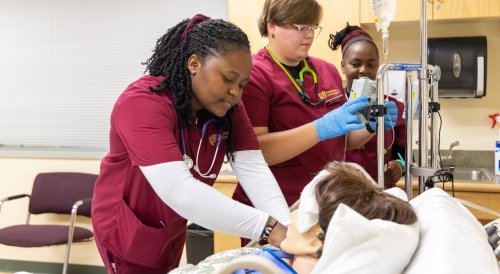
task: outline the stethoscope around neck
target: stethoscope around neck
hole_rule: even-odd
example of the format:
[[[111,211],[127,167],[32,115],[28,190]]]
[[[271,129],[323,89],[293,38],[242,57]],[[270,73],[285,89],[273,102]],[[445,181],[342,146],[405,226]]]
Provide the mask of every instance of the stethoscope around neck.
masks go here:
[[[185,144],[184,136],[184,132],[185,128],[181,128],[180,131],[181,136],[180,140],[183,160],[189,169],[193,168],[202,178],[206,178],[215,179],[218,175],[214,173],[210,174],[212,170],[220,147],[222,142],[223,136],[223,131],[221,128],[217,134],[216,145],[216,149],[211,163],[209,169],[205,172],[201,172],[198,164],[199,162],[199,155],[202,143],[207,131],[208,126],[212,123],[216,123],[216,119],[208,119],[203,125],[197,150],[195,160],[196,160],[194,163],[192,158],[188,156]]]
[[[318,78],[316,73],[309,65],[306,59],[303,60],[304,67],[299,71],[299,79],[297,79],[299,83],[295,80],[287,69],[283,65],[275,56],[268,46],[266,46],[266,49],[273,60],[284,72],[296,89],[298,93],[301,100],[306,103],[312,106],[316,106],[326,101],[323,99],[318,100]],[[314,86],[315,100],[316,101],[312,101],[308,94],[303,90],[304,76],[305,72],[311,74]]]

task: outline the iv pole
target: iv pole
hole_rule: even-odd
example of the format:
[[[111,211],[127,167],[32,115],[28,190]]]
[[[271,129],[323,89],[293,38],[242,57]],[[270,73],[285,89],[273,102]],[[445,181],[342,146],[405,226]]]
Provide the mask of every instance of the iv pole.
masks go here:
[[[411,82],[407,83],[406,94],[406,115],[405,113],[407,142],[405,168],[406,172],[405,177],[405,191],[409,199],[413,197],[412,176],[418,176],[419,189],[419,193],[424,192],[426,177],[432,176],[439,168],[436,155],[439,148],[437,127],[437,112],[440,106],[437,102],[438,94],[437,82],[440,77],[440,70],[438,66],[429,66],[427,59],[427,0],[421,0],[420,7],[420,56],[421,67],[418,71],[419,83],[420,110],[419,117],[418,145],[419,153],[418,165],[413,165],[413,115],[412,106],[414,105]],[[378,186],[384,187],[384,133],[383,124],[383,115],[377,115],[377,150]],[[417,66],[407,66],[404,64],[386,64],[381,65],[377,72],[377,102],[378,106],[384,106],[385,75],[388,70],[397,69],[402,69],[407,71],[416,70]],[[429,129],[431,134],[431,157],[429,157],[428,150],[428,137]],[[430,79],[432,90],[432,94],[429,93],[429,75],[428,70],[431,70]],[[432,110],[430,118],[429,117],[429,97],[431,97]],[[429,125],[429,118],[432,124]]]
[[[421,168],[428,168],[427,138],[428,116],[427,117],[428,109],[428,90],[427,67],[427,15],[426,0],[421,0],[420,9],[421,9],[420,24],[420,39],[421,43],[420,47],[421,61],[422,69],[421,69],[419,82],[421,103],[421,111],[419,119],[419,163]],[[419,176],[419,193],[424,192],[425,180],[425,176]]]

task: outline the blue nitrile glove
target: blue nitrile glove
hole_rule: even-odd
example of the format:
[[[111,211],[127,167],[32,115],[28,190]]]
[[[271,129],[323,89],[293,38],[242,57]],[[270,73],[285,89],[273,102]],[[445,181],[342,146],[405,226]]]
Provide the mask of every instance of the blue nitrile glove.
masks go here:
[[[389,101],[385,103],[386,112],[384,116],[384,129],[386,130],[390,130],[396,125],[398,114],[398,109],[395,103],[396,102]],[[376,129],[376,118],[371,118],[369,122],[370,127],[374,130]]]
[[[343,135],[352,130],[356,130],[365,128],[365,125],[361,121],[357,114],[358,110],[368,107],[369,105],[367,96],[362,96],[348,101],[340,107],[327,113],[322,117],[314,121],[314,125],[319,139],[321,141]]]
[[[398,109],[395,102],[391,101],[385,103],[386,112],[384,116],[384,129],[387,130],[391,130],[396,124],[398,116]]]

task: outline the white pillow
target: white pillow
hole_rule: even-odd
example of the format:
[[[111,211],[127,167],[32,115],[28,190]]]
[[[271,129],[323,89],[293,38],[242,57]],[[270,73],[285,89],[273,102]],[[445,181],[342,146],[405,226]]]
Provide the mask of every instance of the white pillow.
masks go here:
[[[405,191],[400,188],[396,187],[392,187],[394,188],[387,189],[383,191],[394,196],[404,201],[408,201],[408,197]]]
[[[377,219],[369,220],[346,205],[340,204],[330,222],[326,236],[325,242],[322,255],[312,272],[313,273],[332,274],[330,273],[340,274],[347,273],[366,274],[381,273],[388,274],[395,273],[400,274],[405,267],[409,262],[418,244],[419,230],[418,222],[412,225],[401,225],[393,222]]]
[[[487,241],[487,235],[483,227],[471,213],[460,203],[452,199],[450,195],[438,187],[424,192],[410,201],[416,211],[420,225],[420,242],[412,260],[404,272],[406,274],[420,274],[424,273],[477,274],[484,273],[490,274],[499,273],[499,268],[491,247]]]

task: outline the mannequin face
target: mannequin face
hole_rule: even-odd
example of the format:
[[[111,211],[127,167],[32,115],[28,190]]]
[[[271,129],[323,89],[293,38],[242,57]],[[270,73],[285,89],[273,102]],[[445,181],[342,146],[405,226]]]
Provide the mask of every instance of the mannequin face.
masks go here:
[[[287,231],[286,238],[282,242],[280,247],[284,251],[291,254],[300,255],[307,255],[316,256],[316,252],[321,248],[322,244],[321,240],[316,235],[323,230],[317,225],[314,226],[305,233],[300,233],[298,229],[298,210],[291,211],[292,222]]]

